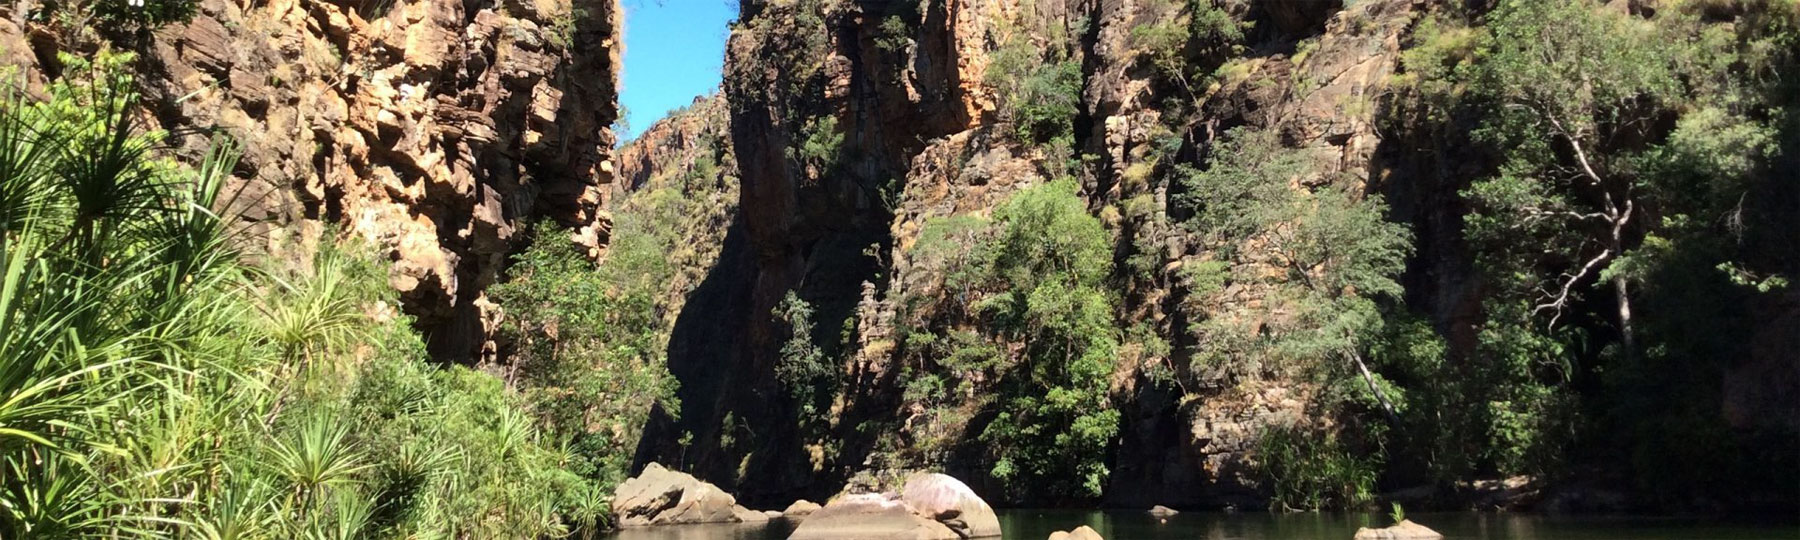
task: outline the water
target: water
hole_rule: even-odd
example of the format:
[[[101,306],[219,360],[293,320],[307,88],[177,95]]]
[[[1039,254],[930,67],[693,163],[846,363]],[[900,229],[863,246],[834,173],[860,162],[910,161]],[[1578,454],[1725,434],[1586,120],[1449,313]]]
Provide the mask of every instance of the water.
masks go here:
[[[1109,540],[1349,540],[1358,527],[1384,525],[1387,518],[1371,514],[1182,513],[1162,521],[1141,512],[1113,512],[1054,510],[1000,510],[999,515],[1005,540],[1043,540],[1052,532],[1088,524]],[[1558,517],[1522,514],[1443,513],[1439,514],[1409,514],[1408,518],[1438,530],[1450,539],[1495,540],[1800,540],[1800,521],[1768,522],[1679,518]],[[607,537],[614,540],[783,540],[794,526],[780,519],[763,525],[694,525],[632,529]]]

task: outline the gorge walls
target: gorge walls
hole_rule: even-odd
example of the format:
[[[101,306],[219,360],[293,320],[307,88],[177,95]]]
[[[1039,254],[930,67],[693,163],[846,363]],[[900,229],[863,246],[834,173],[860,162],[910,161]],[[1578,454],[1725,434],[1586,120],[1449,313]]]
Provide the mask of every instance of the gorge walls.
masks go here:
[[[470,363],[494,356],[493,332],[501,311],[482,291],[497,280],[522,226],[546,218],[574,231],[572,239],[600,256],[608,239],[604,208],[615,171],[611,125],[618,115],[616,95],[621,47],[619,6],[612,0],[353,2],[294,0],[250,3],[204,0],[192,20],[140,32],[73,27],[27,19],[22,4],[0,31],[7,52],[33,85],[60,73],[56,52],[90,56],[103,41],[140,54],[133,65],[155,126],[168,131],[180,154],[198,155],[216,134],[236,140],[244,154],[239,164],[244,218],[254,222],[271,251],[308,250],[324,230],[362,239],[394,261],[390,281],[440,360]]]

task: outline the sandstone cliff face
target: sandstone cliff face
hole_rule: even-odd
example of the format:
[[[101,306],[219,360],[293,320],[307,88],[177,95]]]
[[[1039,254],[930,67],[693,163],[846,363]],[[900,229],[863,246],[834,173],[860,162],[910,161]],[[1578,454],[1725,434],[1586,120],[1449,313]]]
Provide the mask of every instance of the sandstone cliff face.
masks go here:
[[[683,426],[696,437],[689,458],[710,478],[738,478],[748,499],[796,493],[818,479],[865,467],[920,465],[862,462],[873,447],[911,439],[921,434],[846,436],[833,456],[808,447],[764,405],[777,390],[772,373],[783,325],[768,315],[790,289],[825,312],[822,321],[855,320],[855,348],[843,369],[852,376],[839,416],[899,421],[910,415],[880,384],[893,375],[898,308],[892,302],[934,280],[913,270],[906,252],[928,218],[987,212],[1012,192],[1053,178],[1058,159],[1020,141],[996,114],[1001,97],[987,79],[990,55],[1015,32],[1025,32],[1042,47],[1063,47],[1044,36],[1069,35],[1068,55],[1083,67],[1082,109],[1076,120],[1076,148],[1100,157],[1099,174],[1080,179],[1096,212],[1145,196],[1166,207],[1171,193],[1129,178],[1146,166],[1168,93],[1157,87],[1131,44],[1131,29],[1169,15],[1167,2],[960,0],[902,3],[790,1],[743,2],[743,16],[729,43],[725,97],[731,111],[731,142],[740,161],[744,257],[723,259],[713,275],[730,277],[751,290],[708,319],[727,326],[732,350],[686,351],[692,344],[672,343],[671,369],[687,383],[700,374],[733,382],[685,385]],[[1397,63],[1400,36],[1411,23],[1415,6],[1410,0],[1357,2],[1345,10],[1326,2],[1225,3],[1234,18],[1256,22],[1269,54],[1254,55],[1241,75],[1196,96],[1202,122],[1188,127],[1204,142],[1233,126],[1279,129],[1286,142],[1316,157],[1321,175],[1347,174],[1365,183],[1378,175],[1371,163],[1378,140],[1372,127],[1374,108],[1352,106],[1375,97]],[[1139,371],[1152,362],[1185,367],[1186,357],[1122,361],[1114,389],[1127,414],[1113,481],[1113,504],[1256,504],[1262,491],[1250,469],[1258,433],[1268,424],[1304,418],[1310,386],[1295,380],[1221,380],[1190,400],[1141,384]],[[1168,280],[1132,281],[1124,310],[1175,337],[1199,311],[1225,311],[1259,302],[1259,291],[1243,290],[1209,304],[1181,300]],[[1160,246],[1166,270],[1198,254],[1175,226],[1140,214],[1108,221],[1124,241]],[[807,161],[802,152],[824,118],[835,122],[844,161],[828,168]],[[762,430],[753,449],[732,450],[704,442],[730,436],[717,425],[728,412]],[[1318,54],[1291,54],[1303,40]]]
[[[722,140],[729,130],[728,106],[721,96],[699,96],[686,108],[672,113],[648,127],[635,139],[617,150],[618,172],[613,186],[618,194],[641,191],[667,185],[670,178],[694,172],[699,161],[715,158],[727,148],[727,141]],[[717,170],[708,174],[722,174]]]
[[[1193,2],[1174,0],[745,0],[728,45],[722,101],[694,105],[723,108],[740,181],[737,210],[717,259],[678,318],[669,353],[670,369],[682,382],[682,419],[651,427],[638,459],[676,461],[754,503],[826,496],[847,480],[918,467],[943,468],[981,488],[992,467],[928,440],[979,446],[982,396],[944,397],[963,418],[941,423],[901,393],[906,330],[928,324],[932,314],[900,303],[907,297],[929,296],[944,280],[910,254],[927,220],[958,215],[986,215],[1016,191],[1073,173],[1089,209],[1114,234],[1120,323],[1144,326],[1171,345],[1165,352],[1121,351],[1109,392],[1122,417],[1104,503],[1257,508],[1270,499],[1256,456],[1263,434],[1276,425],[1333,426],[1318,379],[1235,357],[1224,366],[1195,361],[1208,345],[1197,323],[1228,326],[1249,336],[1281,324],[1283,300],[1271,284],[1239,279],[1205,294],[1182,269],[1219,258],[1178,216],[1182,186],[1165,175],[1174,163],[1204,167],[1234,127],[1273,134],[1280,147],[1305,162],[1304,172],[1282,180],[1298,192],[1339,185],[1353,198],[1384,197],[1389,220],[1407,224],[1416,250],[1401,278],[1407,308],[1425,318],[1448,345],[1447,363],[1473,352],[1482,321],[1480,285],[1461,225],[1468,211],[1460,193],[1472,178],[1491,173],[1492,160],[1426,134],[1384,130],[1393,78],[1421,17],[1465,8],[1417,0],[1224,0]],[[1079,66],[1080,89],[1070,149],[1087,164],[1073,167],[1063,150],[1025,141],[1006,117],[1007,99],[991,76],[997,52],[1016,37]],[[791,328],[773,313],[789,293],[814,307],[814,340],[838,366],[842,383],[826,427],[800,426],[775,372]],[[1160,22],[1186,23],[1198,5],[1217,10],[1243,30],[1242,49],[1184,55],[1204,77],[1178,88],[1157,73],[1134,30]],[[1725,380],[1727,421],[1746,426],[1794,407],[1776,389],[1791,386],[1793,362],[1747,361]],[[654,127],[626,152],[622,188],[635,189],[667,170],[682,170],[696,133],[692,117]],[[1231,275],[1275,274],[1278,266],[1259,239],[1247,238],[1230,247],[1246,254],[1227,260]],[[1779,315],[1755,345],[1761,358],[1775,358],[1792,316]]]
[[[262,203],[245,215],[273,236],[316,237],[322,224],[370,241],[394,260],[391,280],[441,360],[467,361],[494,353],[488,341],[500,312],[482,293],[497,278],[517,228],[532,220],[551,218],[575,231],[574,238],[598,255],[605,245],[608,226],[601,211],[613,176],[611,125],[617,115],[618,7],[613,0],[429,1],[382,3],[281,0],[247,5],[223,0],[204,0],[191,22],[156,29],[141,54],[139,81],[158,126],[174,133],[216,132],[238,140],[244,152],[238,176],[253,179],[242,189]],[[58,66],[35,64],[58,48],[91,46],[36,39],[36,57],[12,55],[30,73],[56,73]],[[191,155],[209,144],[205,135],[175,139]],[[22,30],[40,36],[55,31],[32,24]]]

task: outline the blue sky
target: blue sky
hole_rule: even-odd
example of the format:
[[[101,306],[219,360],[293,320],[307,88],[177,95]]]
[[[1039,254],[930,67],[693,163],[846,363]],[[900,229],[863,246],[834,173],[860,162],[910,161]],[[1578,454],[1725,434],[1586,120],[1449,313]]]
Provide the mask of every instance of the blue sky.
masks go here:
[[[712,92],[719,84],[728,22],[738,15],[724,0],[625,0],[624,4],[626,19],[621,101],[626,109],[630,132],[619,134],[622,141],[631,139],[672,109],[688,105],[695,96]]]

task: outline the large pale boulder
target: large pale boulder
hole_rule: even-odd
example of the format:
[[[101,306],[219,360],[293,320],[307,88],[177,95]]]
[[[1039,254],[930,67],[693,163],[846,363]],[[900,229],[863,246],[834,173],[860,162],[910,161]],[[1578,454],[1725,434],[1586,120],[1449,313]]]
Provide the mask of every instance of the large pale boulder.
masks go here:
[[[783,516],[791,519],[796,518],[802,518],[810,515],[816,512],[822,508],[819,504],[802,499],[794,502],[781,512]]]
[[[992,508],[961,481],[943,474],[919,473],[909,477],[898,493],[870,493],[842,495],[810,514],[791,535],[789,540],[913,540],[959,540],[1001,536],[999,521]],[[798,511],[804,512],[811,503],[800,501],[789,507],[789,516]]]
[[[991,507],[971,490],[967,485],[951,476],[937,473],[918,473],[909,477],[902,489],[900,498],[921,516],[941,522],[963,538],[976,538],[1000,536],[1001,532],[997,516]]]
[[[940,522],[919,515],[903,501],[892,498],[886,494],[857,494],[839,497],[806,518],[790,535],[789,540],[959,540],[963,538]]]
[[[650,463],[640,475],[619,485],[612,500],[616,523],[623,527],[701,523],[742,522],[752,514],[761,519],[762,514],[749,511],[737,505],[734,497],[712,485],[685,473],[669,470],[656,463]]]
[[[1179,513],[1178,511],[1168,507],[1160,505],[1155,505],[1147,512],[1154,517],[1167,517],[1175,515]]]
[[[1054,532],[1049,536],[1048,540],[1104,540],[1100,534],[1089,526],[1084,525],[1067,532],[1061,531]]]
[[[1357,531],[1354,537],[1355,540],[1441,540],[1443,535],[1427,527],[1408,520],[1404,520],[1393,526],[1379,529],[1361,528]]]

